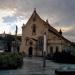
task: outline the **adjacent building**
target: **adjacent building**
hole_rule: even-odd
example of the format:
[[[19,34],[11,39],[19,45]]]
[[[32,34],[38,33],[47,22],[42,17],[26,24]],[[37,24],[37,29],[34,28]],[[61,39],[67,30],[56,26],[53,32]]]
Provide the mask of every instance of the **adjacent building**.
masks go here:
[[[21,36],[17,36],[17,38],[15,35],[7,34],[3,33],[5,34],[0,34],[0,52],[19,52],[19,49],[21,40]]]

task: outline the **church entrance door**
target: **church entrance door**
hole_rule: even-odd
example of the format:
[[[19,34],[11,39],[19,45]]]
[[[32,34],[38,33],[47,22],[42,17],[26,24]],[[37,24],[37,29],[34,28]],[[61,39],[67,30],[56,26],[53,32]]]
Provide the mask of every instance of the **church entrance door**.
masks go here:
[[[33,49],[32,47],[29,47],[29,56],[32,57]]]

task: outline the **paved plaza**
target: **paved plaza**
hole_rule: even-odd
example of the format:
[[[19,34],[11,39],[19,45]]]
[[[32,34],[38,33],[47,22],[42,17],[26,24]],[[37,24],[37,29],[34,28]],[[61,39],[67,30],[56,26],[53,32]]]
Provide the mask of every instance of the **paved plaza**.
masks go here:
[[[33,58],[29,57],[25,57],[24,60],[24,64],[22,68],[15,70],[2,70],[0,71],[0,75],[55,75],[55,69],[59,68],[60,66],[64,66],[67,64],[61,64],[55,63],[49,60],[46,60],[46,66],[47,67],[43,68],[43,59],[40,57],[31,57]],[[71,66],[73,66],[72,64]],[[69,64],[69,66],[70,66],[70,65]]]

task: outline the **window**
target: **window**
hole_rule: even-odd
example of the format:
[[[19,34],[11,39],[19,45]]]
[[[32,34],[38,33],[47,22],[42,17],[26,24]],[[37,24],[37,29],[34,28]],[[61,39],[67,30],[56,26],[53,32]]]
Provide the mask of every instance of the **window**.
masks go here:
[[[37,44],[37,48],[43,50],[43,37],[41,35],[38,39]]]
[[[56,46],[56,52],[60,51],[59,50],[58,46]]]
[[[27,36],[25,39],[25,45],[27,45],[29,38]]]
[[[51,45],[50,50],[50,54],[54,53],[53,52],[53,47]]]
[[[32,35],[35,35],[36,33],[36,26],[37,25],[33,24],[32,29]]]

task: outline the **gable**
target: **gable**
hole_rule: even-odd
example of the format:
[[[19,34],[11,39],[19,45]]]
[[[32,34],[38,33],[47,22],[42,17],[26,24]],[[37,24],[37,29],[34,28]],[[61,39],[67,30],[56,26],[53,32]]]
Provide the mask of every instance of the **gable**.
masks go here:
[[[46,22],[40,18],[40,17],[37,13],[35,9],[32,15],[26,24],[26,26],[25,24],[22,28],[22,32],[24,33],[21,33],[25,36],[30,36],[31,38],[32,34],[33,25],[35,25],[36,29],[36,36],[35,34],[36,37],[41,36],[45,33],[43,32],[45,32],[49,33],[48,37],[49,35],[49,38],[53,38],[60,39],[60,38],[65,41],[70,42],[70,41],[65,38],[54,28],[47,22]],[[35,31],[35,30],[34,29],[34,31]],[[51,34],[52,34],[52,35],[51,36]],[[33,35],[33,37],[34,37],[34,36]]]
[[[40,34],[44,34],[44,32],[48,31],[48,27],[44,24],[44,22],[39,16],[36,12],[35,10],[32,15],[26,24],[26,26],[25,24],[22,28],[22,31],[24,35],[29,35],[27,36],[31,35],[30,36],[32,35],[32,30],[35,24],[36,29],[36,35],[39,36],[37,34],[42,35]]]

